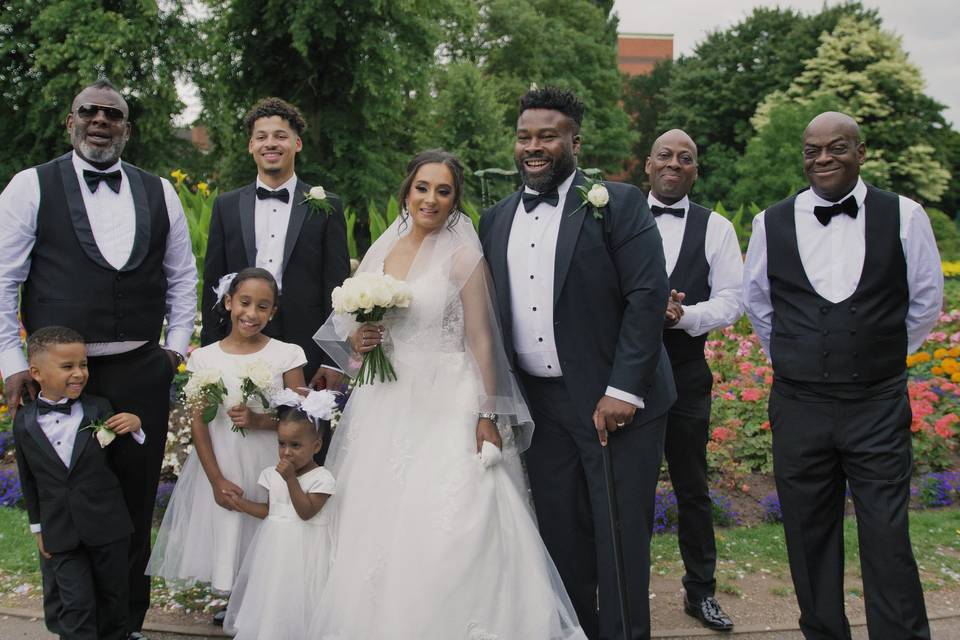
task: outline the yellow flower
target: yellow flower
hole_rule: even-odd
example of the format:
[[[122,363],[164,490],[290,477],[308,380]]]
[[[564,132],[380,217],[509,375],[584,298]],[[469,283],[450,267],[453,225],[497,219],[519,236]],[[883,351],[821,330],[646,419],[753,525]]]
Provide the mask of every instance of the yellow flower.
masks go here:
[[[947,357],[949,354],[948,350],[943,348],[939,348],[934,351],[934,358],[941,359]]]
[[[956,372],[951,375],[951,381],[955,383],[960,383],[960,372]]]
[[[931,373],[934,375],[942,375],[944,374],[944,370],[943,368],[938,366],[935,366],[931,368]]]
[[[915,362],[920,363],[928,362],[932,359],[930,354],[927,352],[917,352],[914,356]]]
[[[183,374],[186,370],[186,364],[184,363],[180,363],[177,368],[177,372]]]
[[[7,405],[0,405],[0,414],[5,413],[9,410],[8,409]]]
[[[949,356],[955,358],[960,357],[960,347],[952,347],[948,352]]]
[[[960,372],[960,365],[955,359],[951,358],[946,358],[942,360],[940,365],[945,372],[945,373],[952,374]]]
[[[942,261],[942,270],[945,277],[960,277],[960,261]]]
[[[172,171],[170,175],[176,180],[176,186],[180,186],[186,178],[188,176],[184,172],[179,169],[175,169],[177,170]]]
[[[205,196],[209,195],[209,187],[208,183],[204,182],[198,182],[196,186],[198,191],[201,195]]]

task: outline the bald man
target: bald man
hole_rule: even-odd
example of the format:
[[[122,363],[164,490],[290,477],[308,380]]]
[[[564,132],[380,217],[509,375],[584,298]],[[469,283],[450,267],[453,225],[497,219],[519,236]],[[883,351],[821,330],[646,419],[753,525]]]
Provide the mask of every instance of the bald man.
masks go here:
[[[826,112],[811,120],[803,135],[802,165],[811,188],[772,206],[756,216],[745,265],[744,286],[746,311],[773,365],[774,381],[769,403],[776,483],[782,509],[790,567],[801,614],[799,626],[807,639],[850,639],[849,625],[844,610],[844,564],[843,523],[845,488],[849,486],[856,512],[869,637],[888,640],[930,638],[922,590],[908,535],[908,508],[912,467],[910,406],[907,394],[906,355],[920,346],[936,322],[942,302],[943,282],[938,252],[927,214],[917,202],[863,183],[859,174],[867,154],[856,122],[844,113]]]
[[[733,324],[742,314],[741,295],[742,259],[735,231],[731,222],[719,214],[689,200],[689,193],[698,176],[697,149],[693,140],[683,130],[675,129],[662,134],[653,144],[645,166],[651,187],[648,203],[661,235],[671,292],[664,328],[664,344],[671,361],[678,398],[668,414],[665,444],[665,455],[678,506],[678,540],[685,568],[684,584],[684,609],[709,629],[731,630],[734,625],[715,598],[716,550],[707,475],[706,445],[708,440],[713,377],[703,353],[708,331]]]

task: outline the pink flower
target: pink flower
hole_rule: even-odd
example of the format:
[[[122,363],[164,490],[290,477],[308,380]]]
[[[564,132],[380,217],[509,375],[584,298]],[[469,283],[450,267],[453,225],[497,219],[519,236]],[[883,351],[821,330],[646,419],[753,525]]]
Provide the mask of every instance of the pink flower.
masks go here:
[[[723,442],[730,439],[734,436],[733,432],[731,430],[724,427],[716,427],[711,434],[711,438],[717,442]]]
[[[770,431],[771,429],[770,423],[769,420],[768,421],[764,421],[759,427],[763,430]]]
[[[954,434],[954,430],[951,425],[959,421],[960,419],[956,414],[948,414],[935,422],[934,427],[935,432],[941,437],[945,439],[952,437]]]
[[[753,369],[753,365],[748,362],[741,362],[739,365],[739,369],[741,374],[750,374]]]
[[[760,389],[751,387],[741,390],[741,396],[742,400],[746,401],[753,402],[759,401],[762,397],[762,392]]]

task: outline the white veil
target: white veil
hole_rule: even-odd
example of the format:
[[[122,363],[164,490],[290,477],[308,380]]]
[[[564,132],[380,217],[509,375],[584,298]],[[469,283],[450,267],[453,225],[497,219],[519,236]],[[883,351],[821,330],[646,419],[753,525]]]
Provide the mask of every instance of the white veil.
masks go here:
[[[479,382],[474,406],[464,407],[465,411],[498,413],[498,427],[505,436],[504,444],[514,439],[519,452],[529,447],[533,426],[532,419],[506,356],[497,316],[492,282],[476,231],[466,215],[455,211],[456,221],[437,230],[424,239],[405,279],[415,290],[410,309],[389,310],[384,320],[387,332],[384,345],[389,357],[396,367],[399,359],[414,367],[421,356],[441,354],[465,354]],[[351,349],[347,337],[358,325],[351,315],[341,316],[333,313],[313,337],[319,346],[352,377],[360,367],[360,359]],[[381,272],[386,258],[399,240],[410,232],[410,222],[398,217],[369,249],[358,268],[358,272]],[[429,286],[429,301],[417,300],[417,289],[423,291]],[[398,376],[404,367],[397,366]]]

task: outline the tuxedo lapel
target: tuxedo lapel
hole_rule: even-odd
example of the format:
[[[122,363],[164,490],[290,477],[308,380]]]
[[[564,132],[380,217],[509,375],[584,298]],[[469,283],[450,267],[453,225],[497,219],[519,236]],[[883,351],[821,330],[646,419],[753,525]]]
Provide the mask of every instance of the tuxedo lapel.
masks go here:
[[[66,468],[50,442],[40,427],[38,420],[38,413],[36,403],[23,409],[25,416],[24,422],[26,430],[35,441],[39,447],[54,463],[57,468],[66,471]]]
[[[92,437],[92,429],[85,428],[92,423],[94,419],[98,417],[97,412],[96,405],[82,397],[81,400],[84,414],[77,431],[72,452],[70,466],[71,471],[75,468],[78,460],[87,446]]]
[[[139,267],[149,251],[151,231],[151,222],[145,187],[140,173],[130,165],[122,162],[123,172],[129,183],[134,204],[135,216],[135,236],[131,254],[126,264],[122,267],[121,271],[130,271]]]
[[[241,231],[248,267],[256,267],[256,247],[255,216],[256,190],[256,184],[246,186],[238,196],[238,203]]]
[[[282,265],[284,271],[298,239],[301,229],[308,214],[308,206],[304,198],[298,195],[309,192],[310,186],[298,179],[295,192],[290,195],[293,199],[286,237],[285,238]],[[327,215],[325,212],[321,215]]]
[[[72,160],[72,154],[69,153],[58,159],[61,178],[75,234],[82,249],[92,261],[104,268],[115,271],[114,267],[103,257],[96,243],[85,207],[79,181]]]
[[[490,254],[487,258],[492,272],[503,331],[508,335],[512,333],[512,321],[511,298],[508,259],[508,245],[513,222],[522,193],[518,191],[507,199],[497,212],[493,227],[491,231]]]
[[[563,286],[573,255],[577,240],[588,208],[582,205],[580,194],[576,187],[585,183],[583,175],[578,169],[571,185],[566,195],[557,241],[555,256],[554,291],[554,306],[559,299]]]

